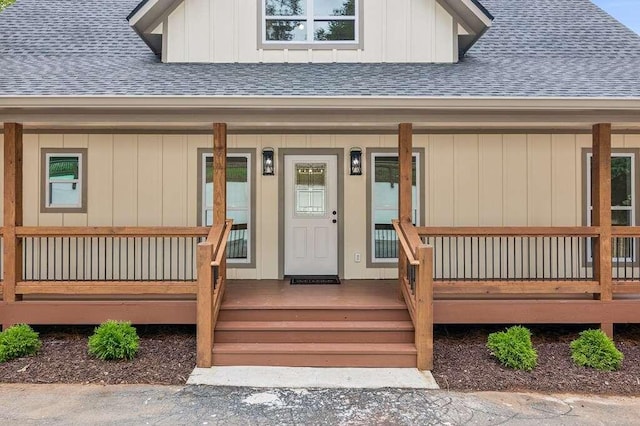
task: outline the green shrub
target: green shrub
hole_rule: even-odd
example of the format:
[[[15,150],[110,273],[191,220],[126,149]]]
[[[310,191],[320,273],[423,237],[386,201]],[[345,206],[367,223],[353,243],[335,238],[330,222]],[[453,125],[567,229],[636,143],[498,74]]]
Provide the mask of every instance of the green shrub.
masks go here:
[[[130,360],[134,358],[139,348],[139,339],[136,329],[132,326],[130,322],[122,322],[110,320],[96,328],[94,333],[89,339],[88,343],[89,353],[103,360],[116,360],[125,359]]]
[[[38,334],[29,326],[25,324],[20,324],[8,328],[0,334],[0,362],[5,362],[12,359],[28,356],[35,355],[41,346]]]
[[[497,358],[501,364],[507,367],[520,370],[531,371],[536,367],[538,355],[532,345],[530,332],[527,328],[520,326],[513,326],[502,332],[491,333],[488,337],[488,341],[487,346],[491,352],[491,354]]]
[[[602,330],[593,329],[581,332],[579,338],[570,343],[573,361],[578,365],[589,367],[604,371],[611,371],[618,370],[621,366],[624,356],[615,346],[613,342]]]

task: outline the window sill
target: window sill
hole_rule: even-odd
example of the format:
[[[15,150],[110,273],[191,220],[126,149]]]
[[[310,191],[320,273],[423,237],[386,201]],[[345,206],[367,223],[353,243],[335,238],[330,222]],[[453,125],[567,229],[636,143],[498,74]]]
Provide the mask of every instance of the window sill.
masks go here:
[[[49,213],[54,214],[86,214],[88,210],[84,207],[77,207],[79,208],[71,207],[45,207],[41,209],[40,213],[45,214]]]
[[[258,49],[265,50],[362,50],[363,46],[362,43],[291,43],[267,43],[263,42],[258,44]]]

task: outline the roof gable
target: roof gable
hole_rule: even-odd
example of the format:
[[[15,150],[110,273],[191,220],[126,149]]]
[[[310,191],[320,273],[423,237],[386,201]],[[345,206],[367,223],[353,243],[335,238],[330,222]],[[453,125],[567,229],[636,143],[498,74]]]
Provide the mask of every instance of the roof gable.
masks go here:
[[[127,17],[129,23],[135,31],[157,55],[162,55],[163,35],[157,31],[158,26],[185,0],[142,0]],[[470,49],[491,25],[494,16],[477,0],[436,0],[455,20],[464,30],[464,34],[459,35],[458,40],[459,49],[463,54]]]

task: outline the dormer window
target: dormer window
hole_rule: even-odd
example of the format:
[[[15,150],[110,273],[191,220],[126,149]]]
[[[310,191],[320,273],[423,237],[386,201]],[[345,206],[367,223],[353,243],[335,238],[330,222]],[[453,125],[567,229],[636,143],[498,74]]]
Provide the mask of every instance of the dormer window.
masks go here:
[[[262,43],[264,47],[303,48],[330,48],[351,47],[359,42],[359,0],[261,0],[262,6]]]

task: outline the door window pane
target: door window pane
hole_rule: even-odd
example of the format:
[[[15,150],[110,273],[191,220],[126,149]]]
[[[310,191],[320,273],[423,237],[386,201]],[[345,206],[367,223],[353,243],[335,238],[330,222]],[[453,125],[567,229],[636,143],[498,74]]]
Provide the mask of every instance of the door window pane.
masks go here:
[[[311,164],[303,163],[297,163],[295,166],[295,214],[298,216],[322,216],[326,215],[326,173],[327,165],[318,163]]]

